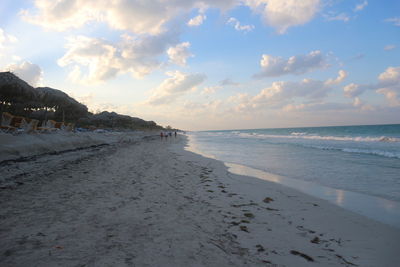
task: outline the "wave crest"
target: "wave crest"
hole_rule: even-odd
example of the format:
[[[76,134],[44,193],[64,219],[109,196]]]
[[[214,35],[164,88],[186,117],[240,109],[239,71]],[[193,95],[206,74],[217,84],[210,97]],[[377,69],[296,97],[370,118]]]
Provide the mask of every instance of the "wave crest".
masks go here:
[[[238,135],[242,137],[246,137],[267,138],[277,138],[300,139],[318,140],[339,141],[344,141],[367,142],[400,142],[400,138],[383,136],[377,137],[368,137],[370,136],[363,137],[359,136],[355,137],[345,136],[329,136],[311,135],[307,135],[307,133],[298,132],[294,132],[289,135],[273,135],[253,133],[239,133]]]

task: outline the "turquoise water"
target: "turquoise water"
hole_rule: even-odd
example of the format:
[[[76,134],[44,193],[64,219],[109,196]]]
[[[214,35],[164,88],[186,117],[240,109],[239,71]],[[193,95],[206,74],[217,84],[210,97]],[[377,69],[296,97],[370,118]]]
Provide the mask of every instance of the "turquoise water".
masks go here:
[[[233,130],[194,132],[189,133],[190,143],[198,150],[225,162],[240,164],[273,174],[314,183],[332,188],[345,190],[383,198],[400,202],[400,124],[394,125],[348,126],[270,129]]]
[[[252,176],[286,185],[297,189],[305,193],[325,199],[335,204],[382,222],[400,227],[400,124],[392,125],[318,127],[270,129],[232,130],[193,132],[188,133],[190,150],[225,162],[232,172]]]

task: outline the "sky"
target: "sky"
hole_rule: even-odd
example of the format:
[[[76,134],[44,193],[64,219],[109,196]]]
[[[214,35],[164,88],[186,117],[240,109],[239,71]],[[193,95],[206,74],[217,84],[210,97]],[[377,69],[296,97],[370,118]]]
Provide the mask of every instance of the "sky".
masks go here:
[[[62,90],[86,105],[91,112],[112,111],[187,130],[245,129],[314,126],[381,124],[400,123],[400,0],[165,0],[1,0],[0,5],[0,70],[13,72],[33,86],[45,86]]]

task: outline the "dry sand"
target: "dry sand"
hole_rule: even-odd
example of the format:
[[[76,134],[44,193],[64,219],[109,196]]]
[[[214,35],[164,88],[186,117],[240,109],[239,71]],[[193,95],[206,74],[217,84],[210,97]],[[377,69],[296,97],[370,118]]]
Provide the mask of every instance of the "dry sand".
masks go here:
[[[183,136],[161,141],[158,137],[141,135],[136,138],[127,138],[78,150],[47,154],[18,161],[8,161],[0,163],[0,266],[249,266],[396,266],[400,260],[400,230],[365,218],[335,206],[325,201],[314,198],[278,184],[229,173],[223,163],[182,150],[187,139]]]

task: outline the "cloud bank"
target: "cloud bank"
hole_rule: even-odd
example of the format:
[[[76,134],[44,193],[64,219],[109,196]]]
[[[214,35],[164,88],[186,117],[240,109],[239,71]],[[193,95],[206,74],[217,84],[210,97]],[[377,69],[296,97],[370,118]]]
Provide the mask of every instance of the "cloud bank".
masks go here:
[[[30,63],[30,62],[25,61],[19,64],[13,64],[9,65],[6,69],[12,72],[32,86],[36,87],[40,85],[42,79],[43,73],[41,69],[38,65]]]
[[[359,84],[353,83],[346,85],[343,89],[345,96],[350,98],[354,98],[359,96],[368,90],[374,90],[376,93],[381,94],[385,97],[388,102],[390,106],[400,106],[400,67],[389,67],[378,76],[378,82],[375,84]]]
[[[304,24],[310,21],[316,15],[319,10],[321,5],[320,0],[288,0],[284,1],[278,0],[168,0],[154,0],[150,1],[134,0],[123,0],[115,1],[97,0],[34,0],[35,9],[25,10],[21,11],[21,16],[27,21],[48,28],[59,31],[64,31],[73,28],[79,28],[91,22],[98,22],[105,23],[113,29],[120,30],[129,31],[136,34],[150,34],[155,35],[160,34],[166,30],[168,23],[177,18],[189,13],[194,9],[199,9],[201,13],[210,8],[218,8],[224,11],[240,5],[245,5],[250,7],[254,11],[260,15],[266,24],[276,29],[278,33],[282,34],[286,32],[288,28]],[[205,14],[200,14],[186,22],[190,26],[200,26],[206,18]],[[238,28],[248,29],[251,25],[238,26]]]
[[[247,0],[246,2],[254,11],[258,13],[262,16],[265,23],[275,28],[279,34],[284,34],[290,27],[302,25],[310,21],[316,15],[319,10],[321,5],[320,0],[304,0],[300,1],[296,0],[288,0],[284,1],[280,0]]]
[[[102,39],[83,36],[72,37],[68,39],[66,45],[67,51],[64,56],[59,59],[58,64],[63,67],[68,66],[73,66],[72,79],[78,80],[83,79],[88,82],[92,82],[103,81],[114,77],[119,73],[132,73],[135,77],[140,78],[148,74],[159,67],[161,63],[158,57],[166,52],[168,46],[175,45],[178,40],[176,34],[172,32],[168,32],[155,36],[134,37],[129,35],[124,35],[119,43],[112,43]],[[179,53],[175,53],[174,59],[183,62],[184,56],[183,52]]]
[[[288,74],[297,74],[295,75],[303,74],[310,71],[327,67],[326,56],[321,53],[321,51],[316,50],[309,53],[310,54],[293,56],[287,59],[280,57],[276,57],[267,54],[263,54],[260,63],[262,69],[260,73],[256,74],[255,77],[276,77]]]

